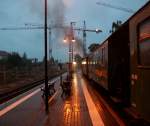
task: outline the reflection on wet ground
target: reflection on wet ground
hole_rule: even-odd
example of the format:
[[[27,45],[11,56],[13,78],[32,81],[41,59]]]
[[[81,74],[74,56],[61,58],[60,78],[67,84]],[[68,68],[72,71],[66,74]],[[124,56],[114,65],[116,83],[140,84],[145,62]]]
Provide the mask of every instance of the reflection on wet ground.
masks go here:
[[[58,93],[57,99],[54,100],[50,105],[50,112],[48,117],[46,121],[45,120],[45,125],[48,126],[48,125],[57,126],[63,125],[66,126],[92,126],[92,123],[89,114],[85,99],[83,94],[81,85],[80,78],[76,75],[78,74],[74,74],[72,82],[72,88],[71,95],[69,97],[67,96],[64,98],[62,98],[60,97],[61,91],[59,95]]]

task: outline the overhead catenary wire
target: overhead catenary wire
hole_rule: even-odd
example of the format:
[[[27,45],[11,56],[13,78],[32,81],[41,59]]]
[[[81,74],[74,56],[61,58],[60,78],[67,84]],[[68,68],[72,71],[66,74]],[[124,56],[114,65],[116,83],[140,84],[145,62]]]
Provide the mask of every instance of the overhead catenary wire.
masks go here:
[[[0,30],[32,30],[43,29],[45,27],[1,27]]]
[[[5,30],[3,31],[7,30],[5,31],[10,30],[37,30],[44,29],[44,25],[40,24],[41,25],[35,24],[25,23],[25,26],[23,27],[0,27],[0,30]],[[83,28],[75,27],[74,26],[73,31],[83,32],[83,42],[84,40],[83,45],[84,56],[85,54],[86,56],[86,32],[92,32],[99,33],[103,31],[99,29],[87,29],[85,25],[85,24],[84,22],[84,26]],[[51,30],[54,29],[66,29],[70,27],[59,24],[53,24],[55,25],[51,25],[47,26],[47,29],[49,29],[49,34],[51,39]],[[52,57],[52,48],[50,48],[49,51],[49,58]]]

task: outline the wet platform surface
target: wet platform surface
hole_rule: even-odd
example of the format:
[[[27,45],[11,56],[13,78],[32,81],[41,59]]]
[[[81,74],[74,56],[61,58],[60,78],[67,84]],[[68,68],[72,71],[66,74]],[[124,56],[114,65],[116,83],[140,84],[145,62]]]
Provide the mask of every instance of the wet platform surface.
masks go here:
[[[89,114],[87,106],[84,95],[82,91],[81,83],[77,83],[80,82],[78,77],[75,74],[74,76],[71,95],[70,97],[67,96],[62,98],[61,95],[61,90],[59,93],[56,99],[50,103],[49,114],[49,115],[44,124],[46,126],[52,125],[57,126],[63,125],[66,126],[92,126],[92,123]]]
[[[47,115],[45,112],[44,102],[41,96],[42,91],[38,91],[39,87],[30,91],[24,95],[26,95],[32,93],[32,92],[37,91],[37,93],[36,93],[31,97],[11,110],[4,114],[0,116],[0,126],[93,126],[91,125],[98,126],[113,126],[124,125],[121,120],[119,120],[115,113],[111,110],[110,111],[109,106],[106,105],[97,92],[95,92],[90,86],[86,86],[90,83],[89,82],[85,80],[82,76],[80,72],[77,73],[73,75],[72,92],[70,96],[69,97],[65,97],[65,95],[62,99],[61,95],[62,91],[61,91],[59,79],[57,81],[57,85],[56,83],[55,87],[57,90],[53,97],[49,100],[49,112]],[[0,112],[1,114],[1,109]]]

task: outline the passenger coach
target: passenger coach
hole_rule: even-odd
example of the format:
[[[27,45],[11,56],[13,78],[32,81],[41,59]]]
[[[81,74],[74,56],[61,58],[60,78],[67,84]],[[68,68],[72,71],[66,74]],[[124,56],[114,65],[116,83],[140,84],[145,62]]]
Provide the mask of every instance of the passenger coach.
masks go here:
[[[127,21],[114,33],[109,37],[92,53],[87,56],[83,61],[83,73],[89,78],[93,80],[102,87],[110,93],[111,98],[115,101],[121,102],[128,107],[129,111],[132,111],[135,115],[139,116],[150,122],[150,99],[149,101],[150,93],[150,2],[149,2],[135,14]]]

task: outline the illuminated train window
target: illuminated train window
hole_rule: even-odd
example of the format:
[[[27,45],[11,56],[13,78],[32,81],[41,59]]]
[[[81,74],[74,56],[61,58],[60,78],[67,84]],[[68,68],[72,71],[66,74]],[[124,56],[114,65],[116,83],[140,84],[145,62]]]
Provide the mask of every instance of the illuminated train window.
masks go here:
[[[150,18],[148,18],[148,19],[144,21],[141,23],[140,23],[139,27],[139,31],[138,35],[139,33],[138,40],[139,45],[138,43],[139,51],[139,64],[143,66],[150,66]]]

